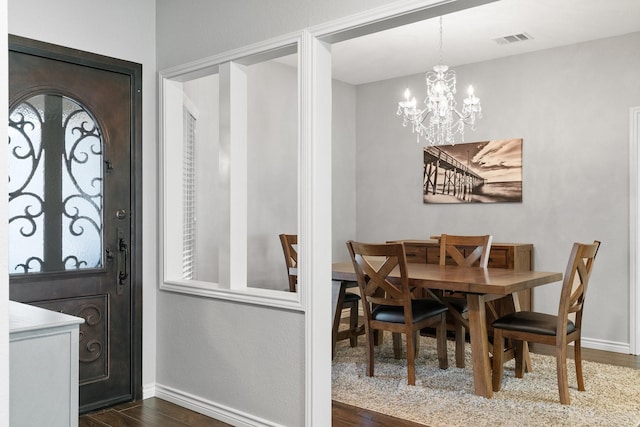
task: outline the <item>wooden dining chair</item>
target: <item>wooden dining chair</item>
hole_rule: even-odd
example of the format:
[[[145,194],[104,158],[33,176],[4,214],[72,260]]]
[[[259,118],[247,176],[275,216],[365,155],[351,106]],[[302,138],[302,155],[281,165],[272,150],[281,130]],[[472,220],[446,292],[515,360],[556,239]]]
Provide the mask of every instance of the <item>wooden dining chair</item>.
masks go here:
[[[478,267],[487,268],[492,241],[492,235],[472,236],[451,235],[443,234],[439,237],[440,247],[439,265],[451,264],[463,267]],[[447,312],[447,329],[454,331],[456,347],[455,351],[456,367],[465,368],[465,328],[468,328],[468,309],[465,295],[449,295],[442,297],[444,302],[451,305],[453,309]],[[425,336],[432,331],[421,331]]]
[[[287,271],[288,282],[289,286],[288,288],[289,292],[297,292],[297,275],[292,275],[290,271],[291,268],[297,268],[298,260],[296,246],[297,248],[297,235],[285,234],[280,234],[279,236],[285,259],[285,264]]]
[[[408,385],[415,385],[415,338],[419,330],[428,326],[436,326],[437,350],[440,369],[446,369],[448,365],[446,343],[446,307],[432,299],[414,299],[408,282],[406,254],[402,243],[391,243],[371,244],[348,241],[347,246],[354,266],[363,303],[365,318],[365,333],[367,349],[368,376],[374,376],[374,330],[395,332],[406,335]],[[400,280],[390,280],[388,276],[395,268],[400,274]]]
[[[358,336],[364,334],[364,330],[363,325],[358,325],[359,315],[359,302],[361,299],[359,295],[351,292],[345,292],[341,310],[349,309],[349,327],[345,330],[339,330],[339,321],[342,316],[336,316],[333,327],[332,340],[332,354],[335,354],[335,347],[338,340],[349,339],[351,347],[356,347]],[[297,235],[289,234],[280,234],[279,236],[284,254],[289,284],[289,292],[297,292],[297,275],[291,274],[289,269],[298,267],[298,256],[296,248],[298,243]]]
[[[585,297],[596,255],[601,244],[598,240],[591,244],[574,243],[564,276],[557,315],[526,311],[515,312],[495,320],[492,325],[494,330],[493,353],[493,371],[492,382],[494,391],[500,390],[503,375],[504,351],[504,339],[512,339],[515,343],[515,376],[522,379],[524,371],[523,354],[522,350],[524,342],[534,342],[555,346],[558,385],[560,402],[566,405],[570,404],[567,369],[567,349],[569,343],[574,342],[574,355],[578,390],[585,391],[582,368],[581,347],[581,327]],[[575,316],[574,321],[569,317]]]

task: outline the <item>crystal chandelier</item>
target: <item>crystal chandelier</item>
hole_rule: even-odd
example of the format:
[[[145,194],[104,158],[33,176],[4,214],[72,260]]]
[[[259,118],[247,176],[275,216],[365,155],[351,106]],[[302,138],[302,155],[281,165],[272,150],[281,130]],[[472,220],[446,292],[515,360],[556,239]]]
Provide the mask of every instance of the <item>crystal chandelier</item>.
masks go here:
[[[421,136],[431,145],[454,145],[454,135],[459,134],[463,142],[465,125],[470,125],[474,131],[475,120],[482,117],[480,101],[474,94],[473,87],[469,85],[468,96],[463,101],[462,111],[457,110],[457,104],[454,96],[456,92],[456,78],[455,71],[449,69],[448,65],[443,65],[442,56],[442,15],[440,21],[440,65],[435,65],[432,70],[426,73],[427,96],[424,100],[424,109],[417,109],[416,98],[411,96],[408,87],[404,94],[405,100],[398,103],[397,115],[403,116],[403,126],[411,125],[412,132],[417,134],[417,143]]]

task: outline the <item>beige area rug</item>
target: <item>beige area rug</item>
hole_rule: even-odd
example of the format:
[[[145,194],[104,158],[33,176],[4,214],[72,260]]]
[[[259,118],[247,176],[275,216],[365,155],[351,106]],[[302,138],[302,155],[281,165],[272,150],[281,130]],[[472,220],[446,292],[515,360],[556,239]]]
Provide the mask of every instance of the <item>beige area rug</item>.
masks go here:
[[[453,341],[448,343],[449,370],[438,370],[434,339],[421,337],[420,355],[416,362],[416,386],[408,386],[406,379],[406,359],[394,360],[390,336],[386,336],[385,345],[376,349],[375,377],[366,377],[366,358],[364,340],[360,338],[358,347],[352,349],[347,341],[338,342],[332,373],[332,396],[334,400],[434,427],[449,426],[640,426],[640,370],[618,367],[590,362],[583,362],[586,392],[577,391],[574,360],[568,360],[571,406],[559,404],[556,375],[555,357],[531,354],[534,373],[527,373],[523,379],[514,378],[514,360],[508,362],[505,367],[502,389],[491,400],[476,396],[473,391],[470,346],[466,350],[466,369],[455,368]]]

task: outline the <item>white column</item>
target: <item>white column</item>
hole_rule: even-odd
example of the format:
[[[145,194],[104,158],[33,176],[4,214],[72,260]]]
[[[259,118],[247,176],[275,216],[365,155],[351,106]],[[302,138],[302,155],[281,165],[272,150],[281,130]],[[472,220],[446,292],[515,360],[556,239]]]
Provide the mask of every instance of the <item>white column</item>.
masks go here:
[[[331,182],[331,48],[304,31],[302,40],[301,65],[301,113],[300,226],[300,285],[302,304],[306,311],[305,345],[306,353],[306,403],[305,426],[326,426],[331,425],[331,260],[332,247],[331,230],[332,209]]]
[[[0,230],[0,290],[0,337],[0,378],[9,379],[9,338],[8,305],[9,297],[8,268],[7,264],[8,260],[8,235],[7,202],[0,204],[0,223],[5,224]],[[8,24],[7,18],[8,14],[7,0],[0,0],[0,33],[2,37],[0,45],[0,117],[8,117],[8,48],[7,44]],[[9,385],[7,380],[0,382],[0,425],[9,425]],[[0,172],[4,178],[8,176],[7,155],[0,157]],[[7,141],[7,126],[1,126],[0,131],[0,141]],[[7,179],[0,180],[0,194],[7,194]]]
[[[219,230],[219,281],[222,286],[232,289],[245,289],[247,285],[247,124],[247,83],[246,68],[242,65],[232,62],[226,62],[219,67],[220,103],[219,174],[220,215]]]

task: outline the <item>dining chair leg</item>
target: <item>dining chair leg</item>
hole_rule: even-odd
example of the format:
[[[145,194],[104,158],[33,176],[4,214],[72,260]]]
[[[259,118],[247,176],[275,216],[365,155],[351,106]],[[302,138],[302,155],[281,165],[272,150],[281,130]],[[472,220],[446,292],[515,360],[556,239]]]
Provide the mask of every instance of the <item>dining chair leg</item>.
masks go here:
[[[574,343],[574,358],[575,362],[576,374],[578,386],[578,390],[585,391],[584,379],[583,374],[582,366],[581,345],[581,340],[577,339]]]
[[[464,326],[459,322],[455,322],[455,351],[456,367],[461,368],[465,368],[465,330]]]
[[[332,335],[332,361],[335,356],[336,352],[337,337],[335,332],[333,332]]]
[[[526,347],[526,343],[521,340],[513,340],[514,349],[515,367],[515,378],[523,378],[526,364],[525,359],[524,348]]]
[[[415,334],[411,331],[407,331],[406,335],[407,339],[407,369],[408,385],[415,385],[415,341],[414,336]]]
[[[401,359],[402,357],[403,350],[402,341],[402,336],[400,333],[394,332],[392,334],[394,357],[396,359]]]
[[[350,334],[350,347],[357,347],[358,333],[358,305],[359,307],[358,301],[354,301],[350,309],[350,321],[349,326]]]
[[[335,282],[334,280],[332,287],[332,292],[336,299],[333,315],[332,334],[332,360],[335,356],[336,350],[336,346],[338,338],[339,327],[341,319],[342,314],[342,310],[344,303],[344,298],[346,287],[346,282]]]
[[[503,371],[504,340],[502,336],[502,331],[498,329],[494,329],[493,342],[493,358],[492,381],[492,389],[496,392],[500,390],[502,381]]]
[[[402,333],[392,333],[393,344],[394,358],[400,360],[403,356],[403,350]],[[419,354],[419,331],[416,331],[413,335],[412,339],[414,347],[414,355],[416,359]]]
[[[448,369],[447,341],[447,327],[446,314],[442,313],[440,321],[436,329],[437,352],[439,364],[439,369]]]
[[[374,333],[374,344],[375,346],[379,346],[383,344],[384,337],[383,332],[382,330],[375,330]]]
[[[368,328],[365,334],[366,338],[367,354],[368,372],[367,373],[369,377],[374,377],[374,331]]]
[[[568,385],[567,365],[566,356],[567,358],[566,349],[566,344],[556,348],[557,377],[558,383],[559,396],[561,404],[568,405],[570,404],[570,399]]]

